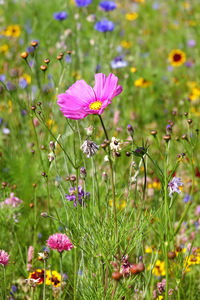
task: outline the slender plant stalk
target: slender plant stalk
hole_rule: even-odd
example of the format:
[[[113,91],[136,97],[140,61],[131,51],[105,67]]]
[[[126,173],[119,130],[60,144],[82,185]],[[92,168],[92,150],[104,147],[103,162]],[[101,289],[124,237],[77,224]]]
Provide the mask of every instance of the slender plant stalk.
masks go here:
[[[6,283],[6,269],[3,265],[3,270],[4,284],[4,299],[6,300],[6,286],[7,288]]]
[[[110,147],[108,148],[108,153],[109,163],[111,179],[111,184],[113,205],[113,209],[115,225],[115,242],[118,243],[118,236],[117,219],[116,203],[115,194],[115,187],[114,183],[113,168],[111,156]],[[102,118],[101,115],[98,115],[100,119],[102,127],[103,127],[104,133],[106,137],[107,140],[109,140],[109,139],[104,123]]]
[[[164,237],[165,261],[166,279],[165,297],[165,300],[168,300],[168,186],[167,169],[167,163],[168,147],[168,143],[166,146],[166,153],[164,165],[164,192],[165,210],[165,232]]]
[[[63,276],[62,261],[62,252],[60,252],[60,272],[61,276],[60,289],[60,296],[59,294],[60,298],[62,294],[62,288]]]
[[[144,178],[143,193],[143,203],[144,205],[145,197],[146,188],[147,180],[147,176],[146,165],[144,157],[142,155],[142,159],[144,170]]]
[[[44,276],[43,291],[43,300],[45,300],[46,294],[45,290],[46,286],[46,259],[44,259]]]

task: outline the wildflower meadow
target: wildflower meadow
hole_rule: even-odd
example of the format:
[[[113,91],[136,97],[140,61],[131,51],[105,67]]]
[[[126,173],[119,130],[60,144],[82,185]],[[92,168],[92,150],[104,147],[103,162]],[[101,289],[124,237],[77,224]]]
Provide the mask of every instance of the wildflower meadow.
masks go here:
[[[119,0],[113,1],[91,0],[0,0],[0,253],[0,299],[5,300],[69,300],[120,300],[161,299],[200,300],[200,140],[200,4],[198,0]]]

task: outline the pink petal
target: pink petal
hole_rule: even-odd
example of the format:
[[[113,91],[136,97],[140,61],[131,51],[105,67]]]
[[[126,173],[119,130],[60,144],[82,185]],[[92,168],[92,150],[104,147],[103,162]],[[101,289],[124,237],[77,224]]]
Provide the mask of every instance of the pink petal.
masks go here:
[[[67,93],[60,94],[56,97],[58,97],[57,105],[58,104],[65,117],[73,119],[80,119],[84,118],[87,114],[84,108],[92,100],[96,101],[95,100],[95,98],[93,90],[84,80],[79,80],[81,81],[78,81],[69,88],[66,92]]]
[[[104,101],[107,100],[111,100],[116,96],[122,92],[122,88],[121,86],[117,86],[118,82],[118,77],[111,73],[109,75],[106,79],[106,77],[104,74],[100,73],[95,75],[95,85],[93,89],[94,89],[97,99],[98,100]],[[110,103],[111,103],[110,101],[107,105]]]
[[[96,100],[100,100],[100,99],[102,100],[104,86],[106,81],[106,75],[102,73],[99,73],[95,74],[95,85],[93,89],[95,91],[96,99]]]

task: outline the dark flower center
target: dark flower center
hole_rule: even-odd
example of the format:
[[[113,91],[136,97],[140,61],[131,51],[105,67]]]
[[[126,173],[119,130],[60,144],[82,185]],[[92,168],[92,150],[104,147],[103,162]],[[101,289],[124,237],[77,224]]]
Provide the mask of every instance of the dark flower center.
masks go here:
[[[181,60],[182,56],[179,54],[175,54],[173,58],[175,62],[177,62]]]

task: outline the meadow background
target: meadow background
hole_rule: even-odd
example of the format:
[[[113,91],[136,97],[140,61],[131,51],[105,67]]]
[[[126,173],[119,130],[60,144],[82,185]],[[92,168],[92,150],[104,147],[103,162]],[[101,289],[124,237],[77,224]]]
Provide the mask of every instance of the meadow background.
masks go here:
[[[117,8],[111,11],[105,11],[98,6],[101,1],[93,0],[87,7],[79,7],[75,1],[5,0],[0,0],[0,176],[1,183],[0,198],[0,248],[9,254],[9,262],[5,265],[0,259],[0,299],[176,299],[198,299],[200,294],[199,275],[200,253],[200,195],[199,191],[200,169],[199,159],[200,89],[200,38],[200,14],[199,1],[149,0],[115,1]],[[99,117],[93,114],[79,121],[64,118],[57,104],[57,95],[64,92],[78,80],[83,79],[93,87],[95,74],[101,72],[105,74],[115,73],[123,90],[104,111],[102,118],[109,136],[107,142]],[[56,233],[66,234],[74,247],[69,251],[63,251],[61,265],[59,253],[47,246],[48,237]],[[79,147],[88,139],[100,146],[95,155],[88,158]],[[113,30],[101,32],[94,28],[99,20],[113,21]],[[171,198],[169,184],[174,178],[180,178],[183,185],[174,188]],[[85,205],[74,206],[78,186],[82,187],[79,196]],[[115,204],[113,200],[111,172],[114,178]],[[50,279],[44,283],[44,267]],[[57,12],[67,12],[62,21]],[[40,284],[29,279],[40,278]],[[109,167],[109,154],[113,170]]]

